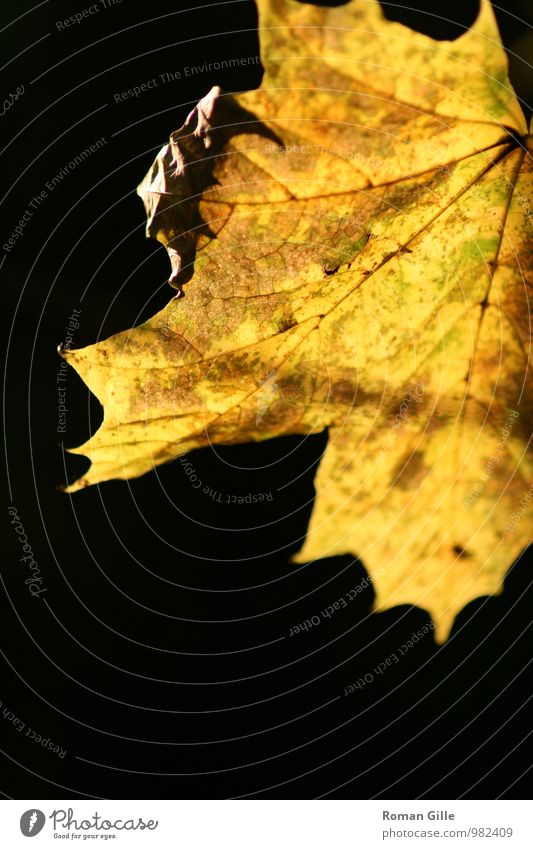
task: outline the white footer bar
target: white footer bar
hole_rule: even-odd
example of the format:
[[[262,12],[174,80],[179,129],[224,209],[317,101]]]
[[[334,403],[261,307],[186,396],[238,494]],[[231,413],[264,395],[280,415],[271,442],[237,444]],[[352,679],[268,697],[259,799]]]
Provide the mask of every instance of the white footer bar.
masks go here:
[[[10,801],[0,803],[0,845],[8,847],[28,846],[28,838],[36,838],[33,847],[69,845],[132,847],[183,847],[187,849],[372,849],[376,847],[408,847],[412,849],[455,847],[485,847],[505,849],[532,849],[531,805],[528,801],[510,800],[413,801],[405,800],[369,801],[347,800],[311,801],[266,800],[218,801],[192,800],[42,801],[36,800]]]

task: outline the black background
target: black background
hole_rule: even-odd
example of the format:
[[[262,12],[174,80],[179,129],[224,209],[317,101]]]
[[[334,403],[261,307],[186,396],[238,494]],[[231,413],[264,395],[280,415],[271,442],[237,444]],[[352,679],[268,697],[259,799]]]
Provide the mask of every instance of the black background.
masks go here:
[[[3,93],[23,84],[26,92],[2,118],[4,242],[34,195],[78,153],[104,135],[107,143],[51,191],[2,265],[2,299],[9,315],[5,421],[9,482],[5,491],[0,698],[4,707],[68,752],[64,759],[37,745],[2,717],[2,793],[13,798],[212,798],[240,796],[291,798],[523,797],[528,779],[531,682],[531,557],[524,556],[509,572],[502,596],[474,601],[457,618],[450,642],[438,648],[429,636],[369,686],[346,698],[343,687],[374,669],[429,619],[422,609],[403,607],[374,615],[372,587],[319,627],[289,638],[290,627],[318,613],[365,578],[364,565],[348,556],[296,567],[287,558],[302,545],[311,508],[314,472],[327,435],[198,451],[190,457],[201,480],[224,493],[273,492],[270,504],[224,505],[192,489],[179,463],[166,464],[140,479],[94,487],[70,497],[56,488],[85,469],[86,460],[65,455],[57,433],[57,348],[74,307],[82,310],[74,345],[79,347],[141,322],[163,307],[174,293],[166,284],[170,266],[164,248],[144,238],[145,214],[135,189],[161,145],[214,83],[235,91],[258,86],[262,75],[258,65],[185,77],[184,67],[258,54],[255,6],[247,0],[200,8],[199,0],[189,0],[186,13],[167,0],[137,6],[124,0],[61,32],[54,24],[90,4],[52,3],[33,8],[11,1],[3,4],[4,24],[29,11],[3,31]],[[387,4],[387,14],[439,38],[454,38],[475,18],[477,3],[418,2],[418,12]],[[531,7],[516,0],[497,12],[506,47],[518,54],[511,66],[514,83],[526,104],[533,102],[531,75],[520,56],[531,60]],[[102,411],[75,373],[69,368],[66,446],[78,445],[97,429]],[[35,600],[24,586],[19,547],[6,513],[15,504],[46,582],[46,594]],[[176,70],[182,78],[117,104],[113,94]]]

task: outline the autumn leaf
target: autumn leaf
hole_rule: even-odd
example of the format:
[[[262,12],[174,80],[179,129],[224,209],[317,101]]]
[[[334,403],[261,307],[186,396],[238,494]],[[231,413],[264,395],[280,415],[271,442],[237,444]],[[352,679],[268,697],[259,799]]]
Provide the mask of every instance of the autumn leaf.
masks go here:
[[[64,353],[104,406],[102,428],[75,452],[89,455],[93,465],[69,490],[110,479],[136,477],[195,448],[213,443],[235,443],[329,430],[329,440],[316,477],[316,500],[300,562],[348,552],[361,556],[375,584],[378,610],[409,602],[429,611],[443,640],[457,614],[471,599],[500,591],[505,572],[531,537],[531,396],[527,397],[531,332],[529,301],[532,282],[532,143],[519,104],[507,78],[507,64],[490,3],[483,2],[475,25],[454,42],[436,41],[386,20],[375,0],[326,9],[287,0],[259,0],[259,21],[264,80],[259,90],[232,96],[213,88],[164,147],[138,190],[149,214],[147,232],[168,247],[172,268],[171,283],[186,294],[141,326],[84,349]]]

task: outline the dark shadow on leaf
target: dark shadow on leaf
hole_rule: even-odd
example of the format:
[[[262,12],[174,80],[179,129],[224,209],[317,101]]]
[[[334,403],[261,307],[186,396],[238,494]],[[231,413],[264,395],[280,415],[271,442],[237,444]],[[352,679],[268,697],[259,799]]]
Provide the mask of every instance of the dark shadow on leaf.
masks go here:
[[[479,7],[479,0],[417,0],[406,0],[405,4],[380,0],[380,4],[387,19],[400,23],[437,40],[454,40],[461,36],[472,24],[478,15]],[[326,7],[336,7],[346,5],[346,0],[321,0],[310,5]]]

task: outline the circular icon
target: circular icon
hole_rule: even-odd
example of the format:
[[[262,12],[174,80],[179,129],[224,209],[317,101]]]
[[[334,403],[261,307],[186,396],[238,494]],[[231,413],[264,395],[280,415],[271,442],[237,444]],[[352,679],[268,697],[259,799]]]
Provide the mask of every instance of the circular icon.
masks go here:
[[[32,837],[36,835],[41,831],[45,824],[46,818],[43,812],[37,809],[30,809],[23,813],[20,819],[20,828],[23,835],[28,837]]]

